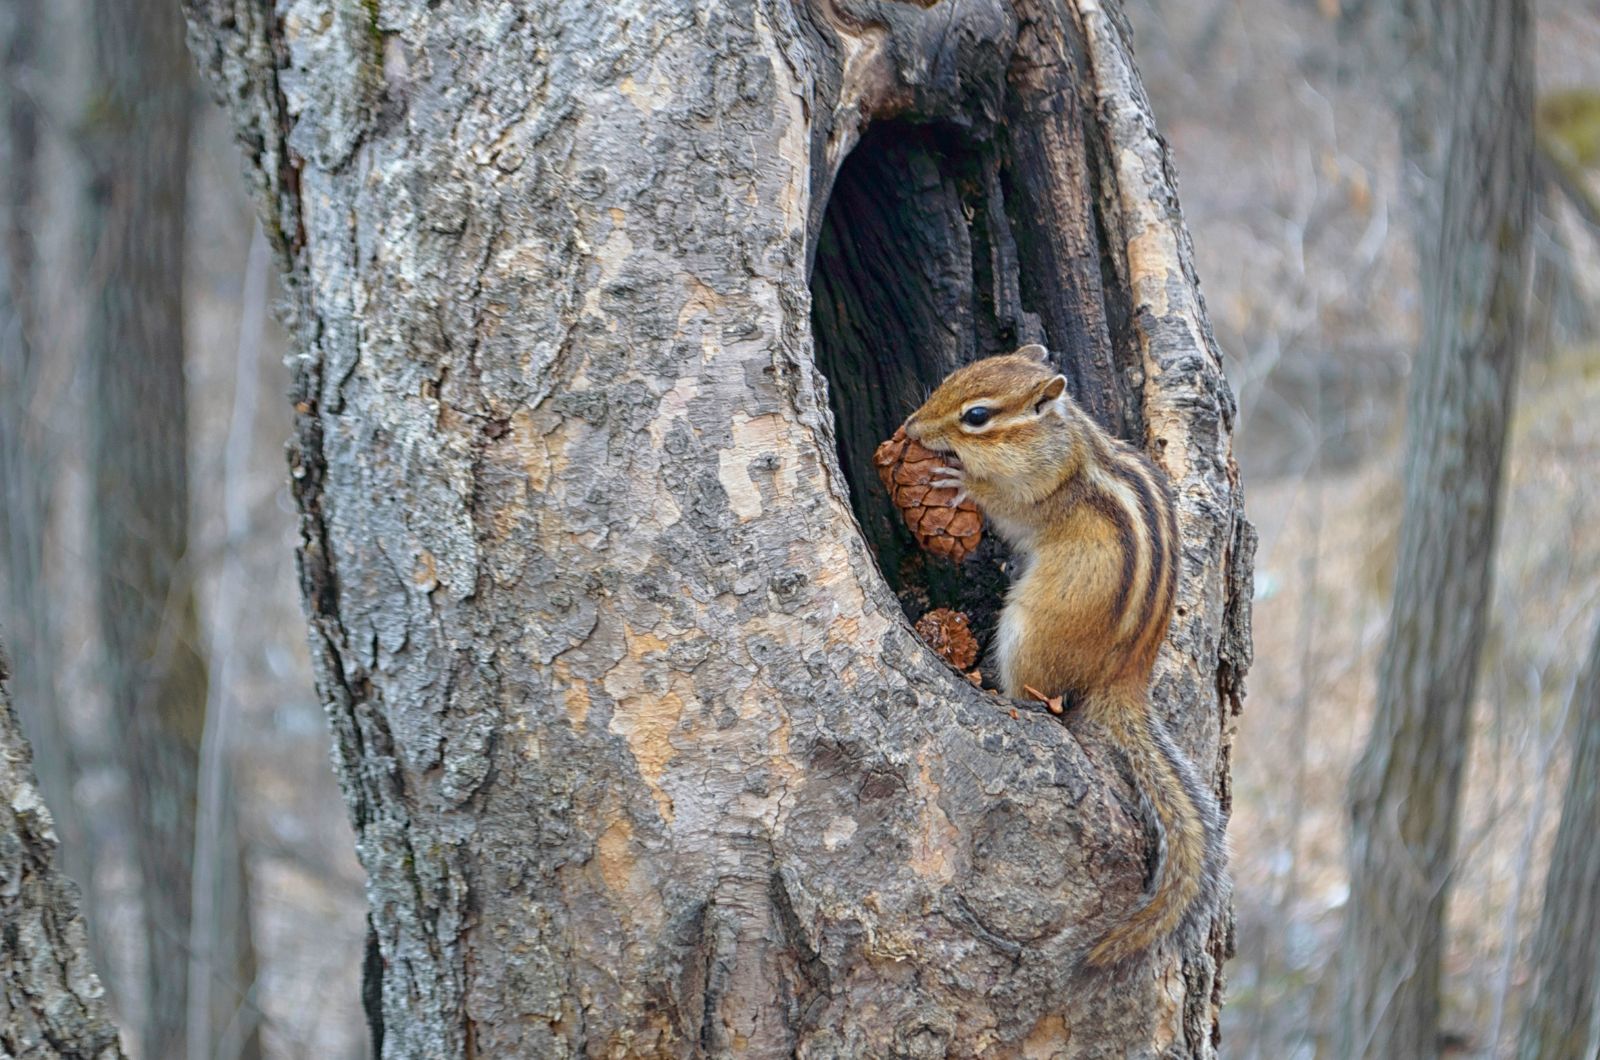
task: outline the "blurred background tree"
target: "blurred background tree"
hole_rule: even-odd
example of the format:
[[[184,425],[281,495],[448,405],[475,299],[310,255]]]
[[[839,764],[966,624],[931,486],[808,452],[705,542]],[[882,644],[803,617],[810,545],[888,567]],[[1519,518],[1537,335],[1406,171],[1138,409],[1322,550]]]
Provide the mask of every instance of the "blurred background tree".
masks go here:
[[[89,9],[89,80],[79,133],[84,155],[83,238],[84,358],[88,384],[88,467],[91,485],[92,570],[116,750],[126,779],[132,840],[140,873],[145,987],[141,1053],[150,1057],[260,1055],[252,1003],[255,966],[238,828],[225,827],[226,848],[206,852],[229,871],[207,877],[225,897],[204,903],[214,922],[192,931],[201,742],[206,723],[208,672],[196,600],[197,567],[190,546],[189,420],[185,360],[185,292],[191,116],[197,97],[180,14],[165,0],[94,0]],[[205,991],[217,981],[215,1013],[191,1032],[188,999],[191,978]],[[219,790],[224,819],[233,815],[231,790]],[[189,976],[191,960],[204,968],[201,977]]]
[[[1583,670],[1573,693],[1571,727],[1572,759],[1532,952],[1527,1004],[1522,1020],[1517,1055],[1523,1060],[1600,1055],[1600,900],[1600,844],[1595,843],[1595,829],[1600,820],[1600,628],[1598,624]]]
[[[1351,1057],[1434,1057],[1439,1051],[1440,984],[1445,950],[1445,914],[1457,865],[1460,789],[1467,758],[1481,647],[1487,632],[1503,467],[1517,365],[1524,344],[1533,176],[1533,74],[1529,8],[1523,0],[1406,0],[1392,25],[1403,52],[1393,62],[1407,175],[1407,206],[1420,266],[1422,337],[1412,368],[1404,456],[1404,501],[1393,595],[1371,735],[1352,776],[1351,894],[1344,927],[1337,1055]]]
[[[91,939],[130,1051],[139,1056],[363,1056],[356,971],[361,959],[361,883],[327,754],[327,732],[311,688],[292,564],[293,537],[281,451],[290,412],[279,400],[256,412],[255,392],[284,392],[283,340],[270,320],[271,278],[263,247],[253,251],[236,150],[212,108],[201,104],[174,4],[0,3],[0,509],[0,627],[12,644],[19,706],[62,839],[62,863],[82,886]],[[265,960],[250,961],[253,944],[265,944]]]
[[[0,476],[0,554],[5,562],[4,592],[0,594],[0,620],[9,632],[16,658],[15,681],[21,719],[37,750],[43,787],[58,810],[57,826],[67,840],[62,858],[73,874],[85,877],[94,857],[76,810],[71,779],[76,774],[59,722],[57,642],[53,623],[61,617],[48,598],[45,537],[51,514],[51,483],[56,462],[49,441],[49,390],[41,338],[41,291],[37,232],[43,207],[39,184],[42,172],[40,84],[46,74],[40,61],[41,5],[35,0],[17,0],[0,7],[0,172],[6,175],[0,198]]]

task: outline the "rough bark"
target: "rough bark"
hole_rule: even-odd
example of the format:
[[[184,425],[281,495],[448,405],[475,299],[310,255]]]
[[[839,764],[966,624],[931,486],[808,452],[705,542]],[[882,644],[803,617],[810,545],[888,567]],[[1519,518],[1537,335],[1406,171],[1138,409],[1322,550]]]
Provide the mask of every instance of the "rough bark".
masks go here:
[[[94,972],[83,922],[79,914],[77,888],[56,869],[57,842],[51,819],[34,781],[31,754],[9,697],[7,662],[0,649],[0,1055],[17,1060],[44,1060],[63,1057],[77,1060],[114,1060],[123,1056],[100,982]]]
[[[1419,178],[1413,186],[1423,298],[1423,329],[1409,396],[1405,465],[1405,497],[1392,614],[1380,666],[1377,711],[1369,741],[1352,777],[1351,887],[1344,931],[1337,1050],[1341,1056],[1435,1057],[1444,923],[1455,861],[1459,797],[1479,655],[1487,623],[1505,441],[1524,322],[1532,184],[1532,58],[1529,7],[1523,0],[1421,0],[1404,6],[1417,84],[1403,113],[1408,164]]]
[[[1572,695],[1572,759],[1531,962],[1532,970],[1520,1032],[1518,1055],[1522,1060],[1553,1060],[1563,1057],[1594,1056],[1600,1048],[1600,849],[1594,842],[1595,823],[1600,821],[1600,629],[1598,625],[1588,655]]]
[[[197,621],[192,560],[188,553],[187,411],[184,372],[184,231],[193,82],[179,13],[163,0],[95,0],[89,18],[94,78],[81,134],[89,181],[83,204],[87,266],[85,354],[90,384],[89,460],[95,492],[91,511],[94,578],[117,751],[126,774],[140,889],[147,1003],[140,1029],[143,1056],[183,1057],[198,752],[204,720],[208,676]],[[208,971],[225,984],[232,1003],[219,1019],[218,1033],[254,976],[242,889],[224,910],[230,960],[217,960]],[[232,846],[221,855],[236,864],[239,850]]]
[[[1157,678],[1157,705],[1203,770],[1226,785],[1226,748],[1248,654],[1249,533],[1229,452],[1233,405],[1200,302],[1163,147],[1154,134],[1118,13],[1099,3],[527,3],[471,13],[419,3],[282,4],[275,19],[242,0],[189,0],[193,49],[235,118],[264,214],[286,269],[299,343],[292,473],[302,516],[301,575],[341,773],[370,884],[369,1013],[381,1055],[1214,1056],[1226,918],[1203,948],[1165,954],[1119,981],[1075,975],[1073,958],[1140,898],[1148,850],[1136,800],[1105,747],[969,686],[919,644],[857,525],[873,510],[844,474],[912,404],[903,388],[959,360],[1042,330],[1091,409],[1153,451],[1179,486],[1187,561],[1178,617]],[[925,307],[862,344],[862,309],[813,318],[812,261],[819,298],[893,283],[901,307],[942,289],[945,306],[967,306],[935,351]],[[915,187],[865,256],[874,190],[840,172],[853,149],[858,162]],[[886,258],[915,227],[937,262]],[[885,405],[836,433],[828,393],[843,416],[859,400]],[[835,180],[859,210],[828,216]]]

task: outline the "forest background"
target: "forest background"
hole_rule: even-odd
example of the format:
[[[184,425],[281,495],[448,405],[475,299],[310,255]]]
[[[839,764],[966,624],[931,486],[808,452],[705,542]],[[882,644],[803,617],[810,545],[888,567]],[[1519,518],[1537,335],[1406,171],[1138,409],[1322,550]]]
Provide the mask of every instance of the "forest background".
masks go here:
[[[1256,560],[1255,661],[1234,755],[1232,838],[1239,953],[1229,965],[1224,1037],[1229,1057],[1310,1057],[1332,1031],[1333,960],[1348,894],[1346,785],[1371,719],[1400,525],[1402,400],[1419,331],[1417,265],[1404,211],[1399,133],[1361,4],[1334,0],[1127,0],[1142,75],[1175,160],[1204,292],[1240,406],[1236,451],[1260,545]],[[362,1057],[367,1049],[359,986],[365,927],[362,880],[310,672],[293,556],[298,532],[284,462],[288,341],[266,310],[278,296],[225,118],[192,86],[185,338],[191,519],[188,558],[198,577],[199,631],[229,692],[211,703],[233,712],[227,759],[247,880],[260,1048],[265,1056]],[[1530,335],[1516,397],[1490,625],[1479,684],[1445,970],[1445,1026],[1465,1049],[1497,1056],[1514,1036],[1565,773],[1565,719],[1600,601],[1600,416],[1600,12],[1583,0],[1546,0],[1538,5],[1535,34],[1541,175],[1536,194]],[[41,115],[37,223],[39,380],[29,422],[48,470],[31,483],[47,502],[38,630],[55,655],[47,696],[59,707],[54,727],[21,702],[68,864],[82,885],[95,950],[127,1043],[137,1043],[146,1005],[140,885],[127,812],[129,777],[116,743],[91,581],[89,422],[96,416],[81,350],[89,323],[77,279],[96,265],[81,236],[82,128],[91,121],[89,4],[44,4],[39,62],[21,73]],[[1576,167],[1554,172],[1548,158],[1563,151]]]

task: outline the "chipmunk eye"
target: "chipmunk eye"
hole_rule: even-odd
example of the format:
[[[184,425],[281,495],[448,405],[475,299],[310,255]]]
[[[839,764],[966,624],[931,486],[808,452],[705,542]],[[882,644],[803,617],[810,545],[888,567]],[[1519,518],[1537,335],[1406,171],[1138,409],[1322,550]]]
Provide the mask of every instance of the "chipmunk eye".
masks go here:
[[[991,411],[986,406],[975,406],[966,410],[960,417],[961,422],[967,426],[978,427],[986,423],[991,417]]]

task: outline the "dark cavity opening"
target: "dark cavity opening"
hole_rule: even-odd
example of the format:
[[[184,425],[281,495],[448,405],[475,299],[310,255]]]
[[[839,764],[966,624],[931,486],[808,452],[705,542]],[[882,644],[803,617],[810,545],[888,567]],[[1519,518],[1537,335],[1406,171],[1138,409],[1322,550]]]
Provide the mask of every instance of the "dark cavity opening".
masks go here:
[[[817,361],[827,380],[836,425],[839,461],[849,485],[855,514],[884,576],[913,622],[931,608],[945,606],[966,612],[983,649],[989,648],[1006,584],[1006,547],[988,530],[979,551],[959,566],[921,551],[883,489],[871,460],[874,451],[952,368],[1047,337],[1038,317],[1024,307],[1017,246],[1007,214],[997,143],[972,143],[951,126],[891,122],[872,126],[838,173],[817,240],[811,280],[813,329]]]

